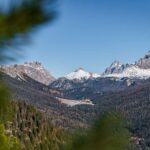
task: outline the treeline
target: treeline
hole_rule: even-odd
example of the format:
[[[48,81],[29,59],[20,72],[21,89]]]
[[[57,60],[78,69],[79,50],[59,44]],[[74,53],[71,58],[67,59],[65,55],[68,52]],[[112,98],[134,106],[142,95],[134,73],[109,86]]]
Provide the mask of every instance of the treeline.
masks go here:
[[[62,136],[64,132],[64,130],[60,128],[56,127],[53,126],[50,122],[45,115],[38,111],[37,109],[30,105],[25,102],[12,102],[12,104],[16,112],[13,120],[12,123],[10,123],[6,124],[6,130],[10,130],[12,133],[12,135],[18,138],[21,148],[26,150],[28,149],[33,150],[31,149],[42,150],[48,150],[52,149],[55,150],[59,149],[59,145],[63,142]]]

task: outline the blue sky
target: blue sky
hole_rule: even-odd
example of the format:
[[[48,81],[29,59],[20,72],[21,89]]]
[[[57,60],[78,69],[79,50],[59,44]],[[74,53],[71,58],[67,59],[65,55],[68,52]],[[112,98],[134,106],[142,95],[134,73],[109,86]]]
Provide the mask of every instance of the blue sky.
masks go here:
[[[56,20],[50,25],[45,26],[34,35],[31,43],[27,46],[22,47],[24,50],[24,54],[18,62],[23,63],[24,61],[28,61],[37,60],[43,63],[43,64],[53,75],[57,77],[62,76],[70,72],[79,67],[82,67],[89,71],[91,71],[99,73],[103,72],[105,68],[109,66],[113,60],[119,60],[125,63],[132,63],[140,57],[142,57],[150,47],[150,0],[59,0],[57,6],[58,16]]]

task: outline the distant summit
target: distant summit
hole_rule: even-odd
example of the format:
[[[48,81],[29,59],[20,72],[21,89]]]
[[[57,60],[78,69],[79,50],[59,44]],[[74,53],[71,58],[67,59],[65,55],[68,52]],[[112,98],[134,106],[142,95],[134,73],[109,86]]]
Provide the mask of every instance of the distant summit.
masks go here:
[[[76,70],[72,72],[65,76],[65,78],[70,79],[68,80],[78,79],[79,80],[84,79],[95,78],[100,77],[100,75],[95,73],[93,73],[86,71],[82,68],[81,67]]]
[[[24,75],[26,75],[31,78],[41,83],[48,85],[53,81],[54,81],[55,78],[43,67],[41,63],[37,61],[32,61],[34,62],[25,62],[24,64],[20,64],[6,65],[1,65],[0,68],[1,66],[1,71],[9,75],[14,78],[17,78],[21,80],[24,80]]]
[[[114,61],[113,61],[111,65],[109,66],[111,67],[106,68],[105,73],[104,71],[103,75],[109,74],[116,73],[120,72],[123,68],[123,64],[120,62],[116,60]]]
[[[134,78],[145,79],[150,78],[150,51],[148,51],[144,57],[138,60],[138,61],[133,64],[124,64],[117,60],[113,61],[111,65],[107,68],[105,70],[101,75],[99,74],[94,73],[86,71],[82,68],[81,67],[65,76],[68,80],[72,80],[76,79],[80,80],[85,79],[98,78],[100,77],[105,78],[109,77],[124,78]]]
[[[80,67],[79,68],[74,71],[74,72],[85,71],[84,68]]]
[[[145,79],[150,78],[150,51],[148,51],[144,57],[140,59],[136,62],[133,64],[123,64],[118,61],[114,61],[110,66],[111,67],[108,67],[102,75],[104,76],[102,77],[116,77],[121,78],[125,77],[130,78],[143,78],[141,79],[147,78]]]

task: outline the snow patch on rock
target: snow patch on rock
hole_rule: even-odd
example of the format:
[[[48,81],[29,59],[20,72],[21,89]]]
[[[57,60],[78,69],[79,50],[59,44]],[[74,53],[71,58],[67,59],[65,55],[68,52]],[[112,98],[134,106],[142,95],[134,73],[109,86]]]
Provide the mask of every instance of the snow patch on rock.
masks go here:
[[[58,100],[62,103],[67,105],[68,106],[72,107],[76,105],[94,105],[91,100],[87,99],[83,100],[73,100],[69,99],[59,98],[57,96],[57,100]]]

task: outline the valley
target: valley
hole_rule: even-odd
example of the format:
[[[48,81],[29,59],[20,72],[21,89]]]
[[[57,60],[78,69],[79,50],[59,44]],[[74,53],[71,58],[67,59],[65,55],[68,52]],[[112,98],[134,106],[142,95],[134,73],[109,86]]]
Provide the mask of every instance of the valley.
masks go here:
[[[142,148],[143,150],[150,145],[150,136],[149,132],[150,118],[150,76],[149,72],[148,61],[150,64],[150,57],[149,52],[139,62],[131,65],[122,65],[117,62],[113,63],[110,67],[106,69],[104,73],[98,75],[94,73],[89,73],[81,68],[71,73],[65,77],[63,77],[56,79],[39,63],[38,62],[26,63],[23,65],[15,65],[7,66],[3,65],[1,68],[1,80],[5,81],[12,92],[11,99],[18,102],[25,102],[37,108],[38,110],[46,115],[53,125],[60,128],[70,129],[72,130],[80,128],[85,129],[92,125],[93,121],[95,120],[105,112],[110,111],[118,111],[123,113],[127,120],[130,126],[128,127],[131,132],[133,137],[144,139],[138,145],[139,149]],[[134,71],[133,67],[136,68]]]

